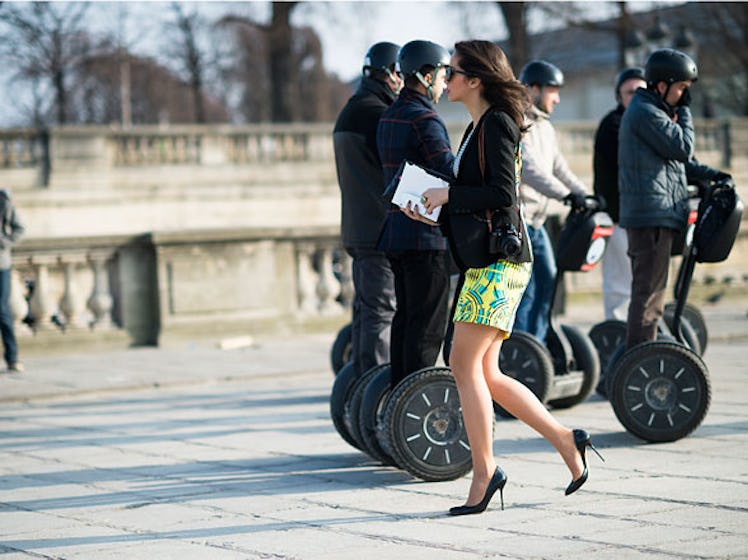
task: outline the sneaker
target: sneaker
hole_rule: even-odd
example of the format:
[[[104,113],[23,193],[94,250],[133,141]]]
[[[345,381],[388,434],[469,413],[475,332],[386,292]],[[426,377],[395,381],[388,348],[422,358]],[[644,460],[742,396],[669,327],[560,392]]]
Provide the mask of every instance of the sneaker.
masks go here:
[[[20,362],[14,362],[10,364],[9,363],[7,370],[10,372],[15,372],[19,373],[24,371],[24,365]]]

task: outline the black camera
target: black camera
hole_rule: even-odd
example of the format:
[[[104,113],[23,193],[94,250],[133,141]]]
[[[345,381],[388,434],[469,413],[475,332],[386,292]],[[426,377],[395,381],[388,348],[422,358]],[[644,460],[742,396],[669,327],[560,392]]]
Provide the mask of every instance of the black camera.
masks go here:
[[[489,253],[508,257],[513,257],[520,253],[522,239],[521,235],[517,230],[513,224],[502,224],[492,231],[489,238]]]

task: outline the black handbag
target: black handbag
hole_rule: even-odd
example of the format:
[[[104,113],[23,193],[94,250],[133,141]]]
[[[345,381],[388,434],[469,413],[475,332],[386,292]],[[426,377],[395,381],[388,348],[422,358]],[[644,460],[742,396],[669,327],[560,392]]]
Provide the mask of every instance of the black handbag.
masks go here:
[[[473,213],[464,213],[450,214],[449,219],[452,238],[452,247],[459,261],[468,268],[483,268],[497,261],[498,256],[489,252],[489,241],[492,230],[492,213],[486,209],[485,214]]]
[[[500,259],[511,259],[517,254],[505,251],[507,247],[515,247],[520,252],[525,228],[517,205],[517,211],[519,216],[520,232],[512,226],[508,216],[500,210],[485,210],[477,212],[454,213],[449,215],[450,228],[452,236],[452,247],[458,260],[468,268],[485,268]],[[478,139],[479,162],[482,180],[485,185],[485,156],[483,127],[481,123]]]

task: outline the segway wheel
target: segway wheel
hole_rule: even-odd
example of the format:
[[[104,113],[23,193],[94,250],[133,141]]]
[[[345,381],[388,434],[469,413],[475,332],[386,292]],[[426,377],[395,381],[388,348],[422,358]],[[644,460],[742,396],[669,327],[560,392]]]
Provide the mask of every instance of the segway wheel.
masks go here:
[[[582,371],[583,375],[582,385],[578,394],[549,401],[549,405],[559,409],[572,407],[585,401],[598,386],[600,378],[600,361],[594,345],[590,338],[578,328],[570,325],[560,325],[571,346],[577,370]]]
[[[644,440],[651,442],[666,442],[678,440],[688,435],[698,427],[705,417],[710,404],[711,392],[708,370],[698,354],[676,342],[655,341],[639,344],[625,353],[611,372],[613,377],[610,398],[615,414],[627,431]]]
[[[362,449],[353,437],[345,421],[345,412],[346,404],[351,395],[355,383],[357,378],[352,362],[348,362],[341,369],[335,379],[332,389],[330,401],[330,412],[334,427],[341,437],[352,446],[358,449]]]
[[[686,303],[683,310],[683,317],[687,319],[696,334],[700,344],[701,352],[702,356],[707,348],[708,340],[708,331],[704,317],[700,310],[692,304]],[[675,311],[675,302],[666,303],[664,310],[666,321],[671,319]]]
[[[371,457],[387,465],[397,466],[395,462],[388,452],[383,449],[378,434],[378,427],[381,423],[382,414],[386,400],[391,391],[391,369],[388,364],[380,368],[364,388],[359,409],[359,431],[364,448]]]
[[[433,367],[419,370],[409,375],[394,388],[386,403],[382,420],[386,442],[385,449],[392,449],[392,457],[399,466],[418,478],[428,481],[441,481],[457,479],[472,469],[472,463],[469,444],[463,421],[457,388],[449,368]]]
[[[626,332],[626,322],[618,320],[607,320],[593,326],[589,333],[589,337],[593,344],[597,352],[600,365],[600,378],[596,388],[597,393],[604,397],[608,396],[605,390],[605,374],[610,359],[620,345],[625,344]]]
[[[369,369],[362,374],[354,383],[350,392],[350,396],[345,404],[344,421],[350,435],[356,443],[358,448],[367,453],[369,453],[364,443],[360,428],[359,418],[362,399],[364,391],[370,381],[382,370],[389,367],[389,364],[380,364]]]
[[[330,356],[331,364],[334,375],[338,375],[342,367],[351,360],[352,338],[352,324],[347,324],[339,331],[332,346]]]
[[[608,361],[606,368],[606,372],[612,372],[617,363],[626,351],[625,336],[624,339],[618,347],[614,351]],[[612,375],[606,375],[598,385],[598,394],[608,399],[612,391],[613,379]],[[678,343],[675,337],[668,332],[658,331],[656,337],[657,342],[667,342]],[[693,331],[689,327],[684,319],[683,323],[685,336],[688,340],[688,333]],[[692,335],[690,339],[695,340],[695,335]]]
[[[548,351],[542,343],[531,334],[520,331],[514,331],[509,338],[502,343],[499,360],[499,368],[502,373],[517,380],[529,388],[538,398],[542,403],[546,402],[553,383],[554,371],[552,360]],[[494,402],[494,409],[496,413],[506,418],[514,418],[511,414],[498,404]]]

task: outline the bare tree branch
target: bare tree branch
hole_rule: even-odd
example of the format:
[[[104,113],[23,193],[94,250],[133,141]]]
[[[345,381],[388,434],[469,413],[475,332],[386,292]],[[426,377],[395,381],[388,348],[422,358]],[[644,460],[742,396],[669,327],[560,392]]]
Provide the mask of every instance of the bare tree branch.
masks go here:
[[[185,13],[180,2],[172,2],[172,9],[176,20],[175,25],[179,32],[178,51],[177,55],[187,74],[193,96],[194,120],[198,123],[205,123],[205,116],[203,98],[204,68],[203,54],[198,46],[197,37],[198,29],[205,24],[195,11],[189,14]]]
[[[43,78],[49,81],[55,93],[56,120],[60,125],[68,121],[68,106],[71,84],[70,77],[76,68],[84,59],[90,47],[90,40],[81,26],[90,4],[77,2],[63,4],[40,2],[29,4],[4,5],[0,13],[0,42],[4,45],[3,54],[17,68],[17,76],[32,79]],[[40,114],[40,107],[35,107],[35,113]]]

